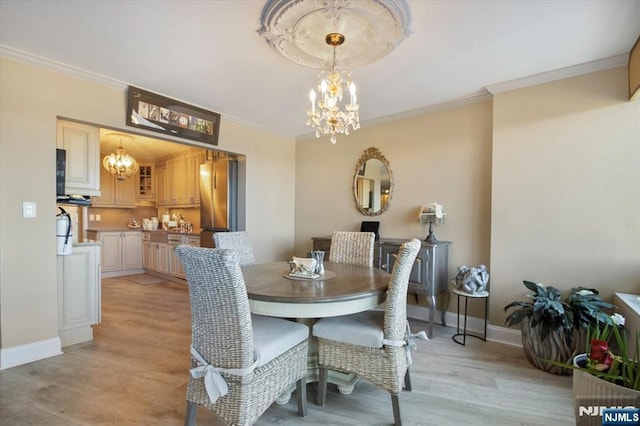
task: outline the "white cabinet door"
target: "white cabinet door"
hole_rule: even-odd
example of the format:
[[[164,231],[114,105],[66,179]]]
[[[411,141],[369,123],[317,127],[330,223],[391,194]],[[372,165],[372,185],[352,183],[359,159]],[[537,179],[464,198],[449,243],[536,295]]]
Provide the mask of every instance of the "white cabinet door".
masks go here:
[[[122,251],[121,232],[99,232],[99,239],[102,243],[102,271],[105,272],[120,271],[122,268]]]
[[[120,207],[135,208],[136,204],[136,181],[135,177],[131,177],[123,181],[115,180],[116,194],[116,199],[115,206]]]
[[[100,194],[100,172],[99,129],[95,127],[67,121],[58,120],[57,127],[57,148],[66,149],[65,192],[69,194],[76,194],[96,196]]]
[[[129,208],[135,208],[136,204],[136,177],[131,177],[123,181],[119,181],[110,175],[108,171],[101,167],[100,173],[101,179],[101,195],[97,197],[93,197],[92,202],[93,207]]]
[[[154,254],[153,247],[155,244],[148,241],[143,241],[143,267],[150,270],[154,269],[154,263],[158,262],[153,262],[153,258]]]
[[[204,161],[204,152],[198,152],[187,155],[185,158],[186,164],[185,177],[186,197],[185,202],[189,205],[196,205],[200,204],[200,166]]]
[[[154,271],[160,272],[165,274],[169,274],[169,245],[164,243],[157,243],[153,242],[149,244],[150,248],[150,259],[151,265],[150,269]]]
[[[169,261],[169,274],[176,277],[181,278],[185,278],[185,273],[183,265],[175,251],[176,245],[169,245],[168,251]]]
[[[127,270],[130,269],[138,269],[143,267],[142,238],[141,232],[124,232],[122,241],[123,245],[122,257],[123,269]]]
[[[100,167],[100,183],[101,195],[92,198],[92,207],[112,207],[115,202],[115,180],[109,173],[109,172],[102,167]]]
[[[100,246],[96,245],[88,246],[74,246],[72,254],[64,256],[58,256],[57,274],[58,290],[58,325],[59,335],[63,346],[93,339],[91,325],[101,322],[100,257]]]
[[[158,263],[157,264],[158,268],[157,271],[162,273],[169,274],[169,267],[168,263],[169,259],[168,252],[169,254],[169,244],[158,243],[157,259]]]
[[[156,196],[156,205],[158,206],[167,205],[168,203],[167,172],[166,174],[166,162],[156,165],[155,174]]]

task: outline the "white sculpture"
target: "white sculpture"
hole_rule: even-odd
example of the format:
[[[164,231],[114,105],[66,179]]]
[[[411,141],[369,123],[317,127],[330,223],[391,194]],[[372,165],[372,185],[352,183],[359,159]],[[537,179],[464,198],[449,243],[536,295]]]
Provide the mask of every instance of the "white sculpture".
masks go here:
[[[454,279],[451,282],[455,289],[469,293],[474,294],[486,291],[489,279],[489,275],[484,264],[479,266],[470,268],[464,265],[463,265],[458,268],[458,272]]]

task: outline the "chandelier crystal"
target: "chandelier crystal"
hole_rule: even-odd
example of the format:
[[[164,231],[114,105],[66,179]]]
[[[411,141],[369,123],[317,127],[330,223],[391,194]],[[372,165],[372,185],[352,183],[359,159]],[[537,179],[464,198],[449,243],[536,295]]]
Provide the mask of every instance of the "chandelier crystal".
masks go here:
[[[323,134],[331,135],[331,143],[336,144],[336,134],[343,134],[348,135],[350,130],[356,130],[360,127],[359,120],[359,107],[357,103],[356,88],[348,71],[336,70],[336,47],[344,44],[345,36],[339,33],[331,33],[325,36],[326,43],[333,48],[332,67],[331,71],[322,73],[317,87],[318,91],[318,97],[315,90],[311,89],[309,96],[312,108],[307,110],[307,124],[315,128],[316,138]],[[344,99],[344,94],[349,91],[349,100]]]
[[[132,138],[127,135],[120,135],[120,146],[116,150],[116,152],[105,156],[103,159],[103,167],[115,178],[120,181],[122,181],[136,174],[139,168],[137,161],[132,157],[126,153],[122,145],[122,137]]]

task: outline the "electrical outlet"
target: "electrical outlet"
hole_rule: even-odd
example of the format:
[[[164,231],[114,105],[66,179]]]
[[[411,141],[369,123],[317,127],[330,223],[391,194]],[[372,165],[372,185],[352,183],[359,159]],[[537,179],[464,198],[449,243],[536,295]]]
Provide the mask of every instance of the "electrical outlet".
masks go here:
[[[101,216],[100,214],[96,214],[95,216],[95,220],[99,222],[100,220],[101,222]]]
[[[95,221],[95,216],[94,214],[90,214],[89,217],[89,221]]]

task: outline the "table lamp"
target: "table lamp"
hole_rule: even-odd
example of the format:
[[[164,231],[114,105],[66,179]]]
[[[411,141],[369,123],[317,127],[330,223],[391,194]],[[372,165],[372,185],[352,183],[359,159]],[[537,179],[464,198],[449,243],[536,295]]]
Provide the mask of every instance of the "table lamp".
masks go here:
[[[434,223],[437,225],[444,223],[446,215],[444,208],[442,204],[434,203],[430,203],[427,205],[422,205],[420,209],[419,218],[419,223],[424,224],[429,224],[429,231],[428,235],[425,240],[430,243],[434,243],[438,242],[438,241],[433,232],[432,227]]]

